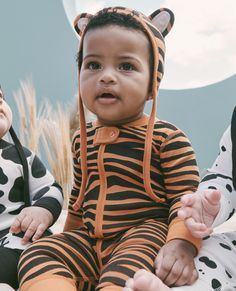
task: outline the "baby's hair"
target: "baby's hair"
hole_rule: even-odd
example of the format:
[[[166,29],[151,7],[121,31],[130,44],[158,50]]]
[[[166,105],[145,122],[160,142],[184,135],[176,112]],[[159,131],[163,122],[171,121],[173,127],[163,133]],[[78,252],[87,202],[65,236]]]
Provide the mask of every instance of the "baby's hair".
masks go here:
[[[120,14],[116,12],[109,12],[105,9],[103,10],[102,10],[89,21],[84,31],[84,34],[90,30],[94,29],[108,26],[113,25],[140,31],[145,34],[146,37],[148,38],[147,34],[144,28],[132,15],[128,15]],[[150,50],[149,58],[149,62],[151,75],[152,75],[153,69],[153,53],[150,42],[149,43],[149,52]],[[77,56],[77,62],[79,67],[81,68],[82,63],[83,59],[82,51],[81,49]]]

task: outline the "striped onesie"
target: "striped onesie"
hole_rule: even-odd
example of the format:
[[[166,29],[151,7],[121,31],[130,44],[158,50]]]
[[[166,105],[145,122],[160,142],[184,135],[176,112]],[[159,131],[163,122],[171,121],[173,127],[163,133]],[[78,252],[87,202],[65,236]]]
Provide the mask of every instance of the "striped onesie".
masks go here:
[[[80,132],[76,134],[73,140],[74,178],[74,184],[70,199],[69,210],[64,233],[45,238],[33,244],[24,252],[20,264],[20,270],[21,290],[27,290],[32,281],[44,278],[64,278],[73,286],[71,290],[121,290],[126,280],[141,268],[154,272],[154,260],[160,248],[167,241],[174,239],[182,239],[192,242],[198,249],[199,241],[191,236],[177,216],[177,211],[180,205],[180,197],[186,193],[195,192],[198,186],[199,179],[194,152],[188,140],[180,129],[165,121],[157,120],[154,125],[150,172],[150,182],[146,176],[143,180],[143,160],[148,116],[144,115],[141,119],[125,125],[114,127],[108,127],[102,126],[97,123],[87,125],[87,184],[85,192],[82,197],[78,197],[81,184],[80,151]],[[74,207],[76,200],[82,200],[81,206]],[[150,187],[144,186],[150,183]]]

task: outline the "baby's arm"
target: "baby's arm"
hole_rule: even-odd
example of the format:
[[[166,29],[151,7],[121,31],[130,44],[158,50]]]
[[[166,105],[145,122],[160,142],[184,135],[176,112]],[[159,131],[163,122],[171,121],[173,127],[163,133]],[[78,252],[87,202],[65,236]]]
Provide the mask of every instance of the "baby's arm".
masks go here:
[[[174,285],[178,286],[193,283],[197,276],[194,263],[194,258],[200,246],[201,241],[193,237],[184,224],[184,221],[177,216],[178,210],[181,206],[180,198],[187,193],[192,193],[196,192],[199,182],[198,168],[196,163],[195,154],[188,139],[186,137],[180,130],[177,129],[171,133],[162,144],[160,154],[161,164],[166,190],[167,202],[170,206],[169,213],[169,229],[165,246],[160,250],[155,264],[157,276],[166,284],[170,286]]]
[[[10,232],[14,233],[25,232],[22,243],[27,243],[31,238],[35,240],[42,236],[45,230],[55,222],[60,214],[62,208],[63,200],[63,196],[61,188],[56,182],[54,178],[45,167],[38,157],[32,153],[28,159],[29,171],[29,184],[30,200],[32,206],[24,208],[22,210],[16,218],[13,223],[11,227]]]

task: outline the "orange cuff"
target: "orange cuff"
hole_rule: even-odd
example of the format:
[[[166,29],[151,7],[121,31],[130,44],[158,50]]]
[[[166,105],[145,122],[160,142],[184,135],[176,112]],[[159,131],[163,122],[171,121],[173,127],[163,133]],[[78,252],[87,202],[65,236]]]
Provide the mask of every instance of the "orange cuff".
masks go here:
[[[179,218],[177,218],[173,220],[169,226],[169,230],[167,236],[167,242],[174,239],[182,239],[191,243],[194,245],[198,253],[201,247],[201,245],[202,239],[194,237],[190,232],[185,225],[183,220]]]

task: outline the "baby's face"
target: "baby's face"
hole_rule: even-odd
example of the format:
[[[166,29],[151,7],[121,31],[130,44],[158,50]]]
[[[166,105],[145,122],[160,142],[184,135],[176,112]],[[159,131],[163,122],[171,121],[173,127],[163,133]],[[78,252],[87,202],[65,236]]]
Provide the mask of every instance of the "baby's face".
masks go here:
[[[86,107],[95,114],[100,122],[105,125],[117,125],[133,121],[141,117],[143,113],[145,103],[149,95],[150,72],[149,65],[149,42],[145,34],[139,31],[114,25],[110,25],[104,27],[92,29],[87,32],[84,39],[83,48],[83,60],[80,75],[80,89],[81,97]]]
[[[12,124],[12,112],[9,106],[4,99],[3,94],[0,88],[0,138],[1,138],[7,133],[10,128]]]

